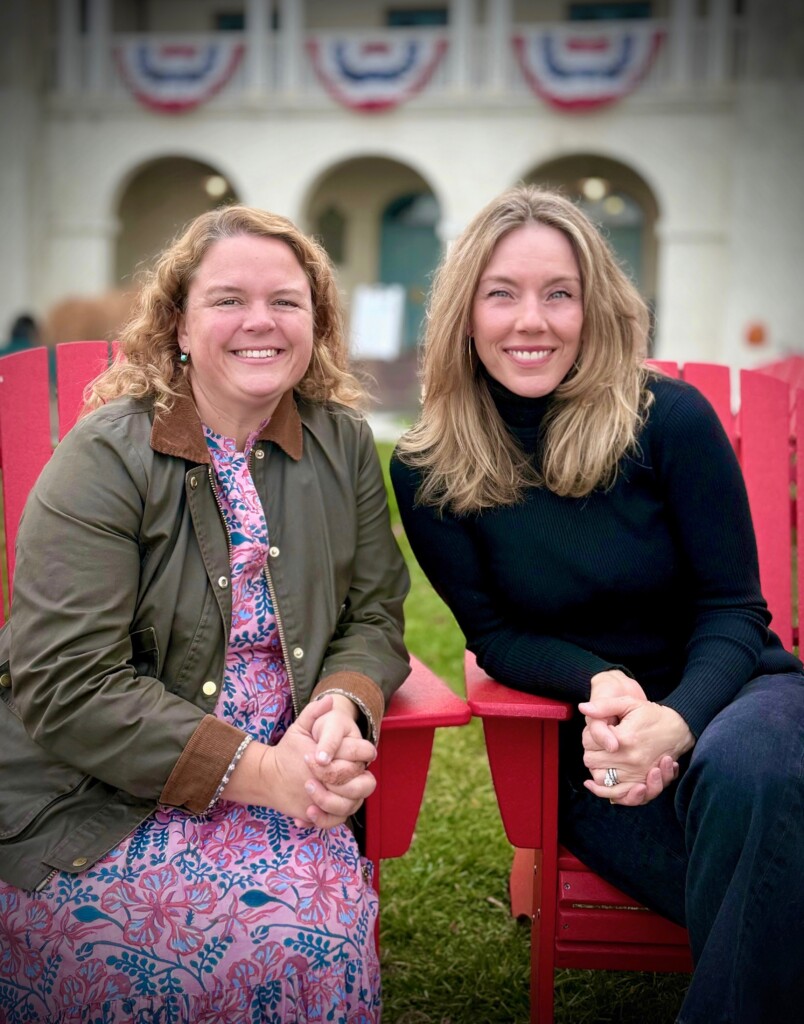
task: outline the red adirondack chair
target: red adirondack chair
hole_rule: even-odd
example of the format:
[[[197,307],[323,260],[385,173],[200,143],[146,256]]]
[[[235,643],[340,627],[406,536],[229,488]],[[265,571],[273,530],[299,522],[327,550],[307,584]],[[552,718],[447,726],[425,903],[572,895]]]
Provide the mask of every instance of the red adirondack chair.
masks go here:
[[[557,833],[558,775],[558,729],[575,711],[570,704],[521,693],[489,679],[467,651],[465,669],[468,702],[474,714],[483,720],[487,751],[502,820],[510,842],[516,849],[511,877],[512,913],[531,917],[531,1021],[549,1024],[553,1021],[553,971],[555,967],[628,970],[681,971],[692,969],[686,931],[648,910],[602,880],[559,844]],[[804,503],[791,499],[791,466],[799,494],[804,483],[804,427],[791,430],[790,384],[758,370],[740,373],[740,409],[732,413],[730,370],[724,366],[688,362],[681,370],[673,363],[656,363],[662,370],[696,385],[712,402],[738,455],[746,481],[758,545],[762,588],[773,615],[773,627],[789,650],[799,643],[793,613],[804,576],[804,560],[799,559],[796,581],[792,577],[794,529],[804,536]],[[796,423],[804,426],[804,391],[797,391],[792,404]]]
[[[791,428],[795,429],[797,421],[795,406],[796,398],[799,390],[804,388],[804,355],[793,355],[756,367],[760,372],[768,374],[776,378],[787,382],[790,387],[791,413]]]
[[[471,717],[467,704],[417,658],[412,658],[412,673],[390,702],[383,723],[378,757],[371,767],[379,784],[365,806],[365,854],[374,862],[374,886],[379,889],[380,859],[402,856],[409,849],[425,787],[435,727],[465,725]],[[51,429],[51,393],[48,375],[48,351],[39,347],[0,358],[0,450],[7,567],[5,595],[11,601],[15,556],[14,549],[18,524],[28,493],[53,449],[54,433]],[[57,348],[57,439],[61,439],[77,420],[85,385],[108,365],[111,347],[104,341],[62,343]],[[0,599],[0,623],[3,603]]]

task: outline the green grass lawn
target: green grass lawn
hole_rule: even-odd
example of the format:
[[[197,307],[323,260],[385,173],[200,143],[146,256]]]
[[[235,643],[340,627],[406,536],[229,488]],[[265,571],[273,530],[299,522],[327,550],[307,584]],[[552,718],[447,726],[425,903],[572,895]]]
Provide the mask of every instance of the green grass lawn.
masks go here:
[[[413,844],[404,858],[383,861],[381,903],[381,943],[385,1024],[526,1024],[529,1020],[529,927],[510,918],[506,892],[512,851],[503,832],[489,774],[480,723],[475,720],[466,727],[437,730],[427,788]],[[687,976],[565,970],[556,972],[556,1024],[673,1024],[688,981]],[[410,649],[463,696],[462,668],[463,638],[450,612],[432,590],[412,556],[389,487],[392,521],[412,576],[411,594],[406,605],[406,639]],[[392,445],[378,445],[386,473]]]

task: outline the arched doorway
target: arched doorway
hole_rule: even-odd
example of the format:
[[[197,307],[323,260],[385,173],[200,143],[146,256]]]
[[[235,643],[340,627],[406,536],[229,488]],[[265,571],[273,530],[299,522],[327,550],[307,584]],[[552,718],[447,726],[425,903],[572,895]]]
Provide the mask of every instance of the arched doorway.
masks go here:
[[[602,229],[625,269],[654,313],[657,301],[657,249],[656,226],[660,209],[652,189],[638,173],[624,163],[597,154],[576,154],[553,160],[538,167],[525,178],[529,182],[559,188],[579,204]]]
[[[416,346],[431,278],[442,251],[435,229],[440,217],[438,201],[427,181],[412,167],[387,157],[361,156],[339,163],[320,176],[307,201],[305,226],[322,241],[337,268],[340,286],[347,303],[348,329],[353,348],[375,381],[378,400],[389,410],[411,410],[417,407]],[[404,294],[395,345],[374,346],[361,332],[368,319],[363,314],[367,292],[381,292],[381,286],[392,286]]]
[[[171,156],[154,160],[139,168],[131,177],[122,193],[118,206],[119,233],[115,252],[115,273],[117,282],[124,287],[131,285],[138,269],[145,264],[194,217],[220,205],[238,200],[234,190],[220,170],[206,163],[182,157]]]

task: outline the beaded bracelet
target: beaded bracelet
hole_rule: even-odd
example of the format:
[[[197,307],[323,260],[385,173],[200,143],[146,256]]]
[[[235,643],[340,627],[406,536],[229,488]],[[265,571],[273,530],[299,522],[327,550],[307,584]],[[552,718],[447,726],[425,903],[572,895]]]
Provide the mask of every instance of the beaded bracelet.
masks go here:
[[[366,720],[368,726],[369,734],[368,739],[376,745],[377,732],[374,718],[366,703],[352,693],[340,688],[333,688],[320,693],[315,700],[321,700],[324,696],[337,694],[346,697],[352,701],[362,713]]]
[[[247,734],[235,752],[213,796],[204,813],[209,813],[215,806],[219,800],[224,789],[228,783],[235,768],[253,737]]]

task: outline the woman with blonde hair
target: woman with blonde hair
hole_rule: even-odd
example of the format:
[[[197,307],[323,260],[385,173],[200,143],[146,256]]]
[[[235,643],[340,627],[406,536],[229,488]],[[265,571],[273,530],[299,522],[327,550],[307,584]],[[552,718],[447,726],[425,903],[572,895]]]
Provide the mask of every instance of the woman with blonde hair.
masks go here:
[[[11,678],[0,703],[0,742],[3,748],[0,840],[0,1017],[65,1024],[79,1021],[280,1022],[330,1019],[380,1021],[380,983],[374,937],[377,897],[348,821],[376,785],[371,772],[385,701],[410,671],[401,632],[408,575],[390,529],[383,480],[370,430],[357,409],[362,389],[349,371],[335,276],[324,251],[283,216],[235,205],[202,215],[158,258],[121,339],[121,357],[88,389],[87,412],[59,446],[33,489],[20,527],[12,614],[0,638],[0,658]]]
[[[394,452],[392,477],[406,533],[425,572],[454,614],[479,664],[493,677],[511,687],[575,702],[582,713],[561,729],[559,834],[563,843],[592,869],[635,898],[688,927],[696,968],[678,1021],[749,1023],[793,1019],[801,1006],[804,929],[798,874],[803,861],[804,668],[768,628],[770,617],[759,584],[756,548],[744,484],[731,447],[709,402],[690,385],[665,377],[645,364],[648,310],[595,227],[577,206],[557,192],[520,185],[495,198],[474,218],[446,255],[432,288],[423,354],[421,414]]]

